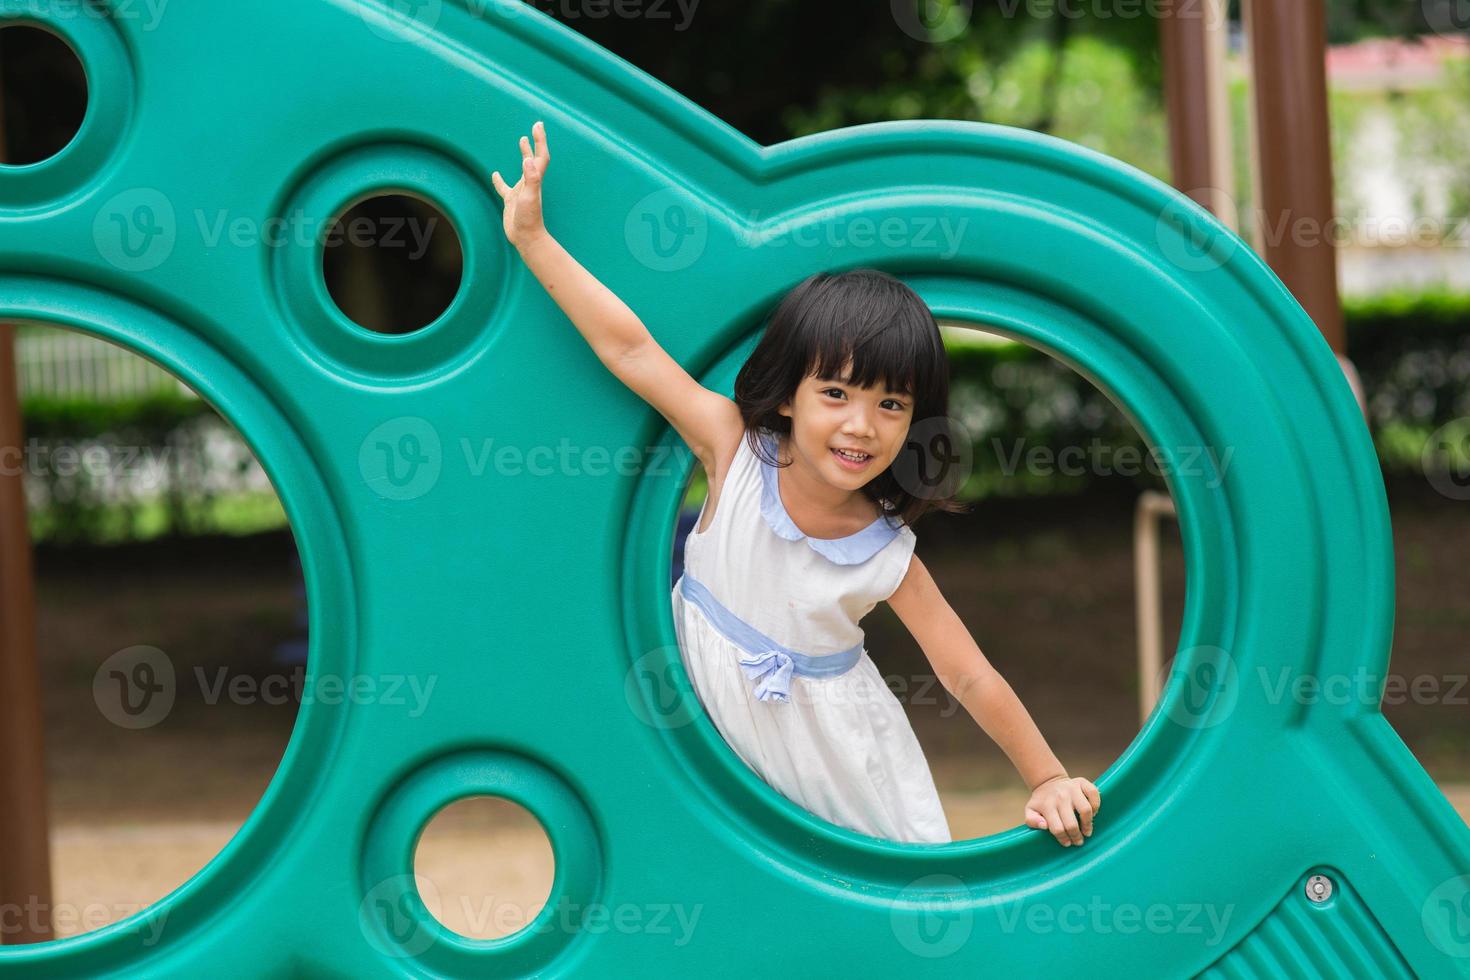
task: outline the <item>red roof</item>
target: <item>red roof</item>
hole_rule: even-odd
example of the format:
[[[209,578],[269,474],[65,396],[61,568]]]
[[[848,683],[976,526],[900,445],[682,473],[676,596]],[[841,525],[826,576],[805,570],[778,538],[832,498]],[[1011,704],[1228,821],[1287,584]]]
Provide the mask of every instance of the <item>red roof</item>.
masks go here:
[[[1419,80],[1432,80],[1438,77],[1442,60],[1470,57],[1470,39],[1462,35],[1449,36],[1426,35],[1414,40],[1375,38],[1344,45],[1329,46],[1326,61],[1329,80],[1344,81],[1390,78],[1402,81]]]

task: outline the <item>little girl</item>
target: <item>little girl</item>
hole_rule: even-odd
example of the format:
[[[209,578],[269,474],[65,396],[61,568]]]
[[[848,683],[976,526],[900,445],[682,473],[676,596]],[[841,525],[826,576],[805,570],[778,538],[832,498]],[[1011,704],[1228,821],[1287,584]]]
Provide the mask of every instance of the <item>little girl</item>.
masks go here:
[[[671,597],[679,646],[696,694],[723,736],[744,762],[781,794],[828,821],[871,836],[909,842],[949,842],[952,838],[924,755],[901,706],[866,653],[858,621],[885,600],[919,643],[940,681],[1004,750],[1032,791],[1023,814],[1028,826],[1050,831],[1064,847],[1084,842],[1101,801],[1092,782],[1068,775],[1005,680],[992,668],[917,556],[911,524],[929,510],[959,507],[926,494],[893,463],[923,446],[907,441],[916,420],[931,427],[947,418],[948,364],[934,316],[910,288],[876,269],[812,276],[787,293],[736,381],[733,401],[696,383],[653,339],[639,318],[554,241],[542,222],[541,183],[550,158],[542,122],[536,122],[534,151],[522,136],[523,176],[512,189],[496,171],[491,180],[505,202],[504,231],[530,269],[612,372],[667,419],[705,467],[710,488],[697,526],[685,539],[685,569]]]

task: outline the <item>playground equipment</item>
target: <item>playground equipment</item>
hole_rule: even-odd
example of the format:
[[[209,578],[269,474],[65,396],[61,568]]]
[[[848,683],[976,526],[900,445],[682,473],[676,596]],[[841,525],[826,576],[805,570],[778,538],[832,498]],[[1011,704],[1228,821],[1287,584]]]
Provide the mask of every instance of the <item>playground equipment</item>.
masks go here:
[[[788,974],[1011,976],[1082,963],[1090,976],[1449,976],[1470,973],[1470,833],[1368,697],[1335,698],[1335,678],[1386,675],[1393,611],[1392,555],[1385,495],[1364,421],[1332,352],[1290,293],[1239,237],[1182,194],[1108,157],[1038,134],[987,125],[925,121],[863,126],[764,148],[519,0],[420,3],[266,0],[248,7],[175,3],[151,21],[137,8],[0,0],[0,17],[45,25],[67,39],[87,66],[92,104],[75,142],[43,164],[0,170],[0,316],[86,329],[164,364],[211,401],[246,438],[276,484],[302,553],[311,613],[309,678],[438,676],[421,716],[387,698],[305,704],[274,783],[227,849],[175,892],[134,917],[72,940],[0,951],[7,977],[236,974],[267,976],[638,976],[673,967],[704,976],[744,976],[757,964]],[[1189,580],[1181,643],[1164,695],[1130,748],[1097,781],[1108,804],[1080,850],[1029,828],[936,847],[885,842],[836,828],[780,797],[741,764],[691,696],[674,641],[668,590],[673,521],[692,462],[660,418],[605,370],[506,245],[490,171],[515,172],[514,140],[540,118],[557,136],[547,226],[638,312],[673,357],[726,392],[768,309],[785,289],[816,269],[875,265],[904,276],[940,317],[1037,344],[1107,391],[1170,466]],[[416,835],[450,801],[484,793],[516,800],[544,824],[557,861],[545,910],[521,933],[488,942],[453,935],[429,914],[411,871]],[[464,244],[465,281],[447,312],[414,334],[373,334],[341,315],[322,286],[322,231],[355,202],[378,193],[417,193],[444,211]],[[1318,697],[1277,696],[1280,671],[1318,681]],[[490,439],[526,454],[518,467],[481,454]]]

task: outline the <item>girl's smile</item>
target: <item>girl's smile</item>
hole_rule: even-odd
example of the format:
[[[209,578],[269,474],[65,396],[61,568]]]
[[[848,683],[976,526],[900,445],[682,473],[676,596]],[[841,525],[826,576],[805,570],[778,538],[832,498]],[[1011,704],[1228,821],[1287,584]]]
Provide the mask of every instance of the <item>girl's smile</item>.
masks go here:
[[[869,454],[857,452],[850,452],[835,448],[830,450],[840,466],[851,472],[862,472],[872,461],[873,457]]]

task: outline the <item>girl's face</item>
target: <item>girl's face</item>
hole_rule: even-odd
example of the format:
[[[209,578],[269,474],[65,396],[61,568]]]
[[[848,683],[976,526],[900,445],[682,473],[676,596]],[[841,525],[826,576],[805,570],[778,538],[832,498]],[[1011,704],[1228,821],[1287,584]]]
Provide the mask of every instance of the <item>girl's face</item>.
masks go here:
[[[886,470],[901,450],[913,419],[913,397],[878,387],[858,387],[847,382],[848,363],[839,378],[805,377],[791,400],[778,411],[792,420],[792,457],[803,459],[809,468],[833,486],[855,491]],[[846,458],[838,450],[849,450],[863,458]]]

